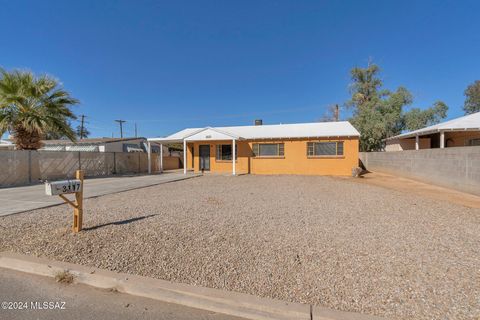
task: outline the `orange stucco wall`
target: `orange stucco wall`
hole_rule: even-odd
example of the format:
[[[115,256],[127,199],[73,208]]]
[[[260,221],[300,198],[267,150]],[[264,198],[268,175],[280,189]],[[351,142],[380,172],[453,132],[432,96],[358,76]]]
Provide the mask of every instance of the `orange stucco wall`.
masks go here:
[[[351,175],[351,169],[358,166],[358,151],[359,149],[358,138],[340,138],[336,139],[313,139],[307,140],[293,139],[285,140],[237,141],[237,150],[236,173],[241,174],[249,173],[254,174],[293,174],[316,175]],[[199,145],[210,145],[210,172],[227,173],[232,173],[232,161],[216,161],[216,148],[217,144],[230,144],[226,141],[206,141],[202,142],[193,142],[187,144],[187,168],[199,172]],[[307,157],[307,142],[318,142],[321,141],[344,141],[344,156],[332,157]],[[284,143],[284,157],[253,157],[252,147],[253,143],[281,143]],[[192,168],[191,148],[193,147],[194,151],[194,167]]]

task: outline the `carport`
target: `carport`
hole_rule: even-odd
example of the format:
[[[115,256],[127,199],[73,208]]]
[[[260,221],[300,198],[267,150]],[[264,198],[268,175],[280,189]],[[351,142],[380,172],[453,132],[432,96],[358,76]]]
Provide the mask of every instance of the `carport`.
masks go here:
[[[236,140],[243,140],[243,138],[227,132],[224,132],[215,128],[207,127],[206,128],[190,129],[186,129],[179,132],[166,138],[148,138],[148,161],[149,173],[151,173],[151,144],[154,143],[160,146],[160,171],[163,172],[163,144],[183,143],[183,171],[185,175],[187,172],[187,143],[207,141],[231,141],[232,145],[232,158],[235,159],[236,149]],[[236,176],[236,161],[232,161],[232,174]]]
[[[184,144],[184,174],[186,174],[185,156],[186,150],[184,140],[186,137],[199,131],[204,129],[186,129],[181,131],[167,137],[148,138],[147,141],[148,146],[147,150],[148,154],[148,163],[149,173],[151,173],[151,144],[155,144],[160,146],[160,172],[163,172],[163,144],[182,143]]]

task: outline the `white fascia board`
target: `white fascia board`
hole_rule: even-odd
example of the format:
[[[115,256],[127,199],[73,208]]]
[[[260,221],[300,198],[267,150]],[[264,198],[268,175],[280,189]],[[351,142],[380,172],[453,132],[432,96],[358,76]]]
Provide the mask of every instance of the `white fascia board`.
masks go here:
[[[150,142],[158,144],[162,144],[177,143],[182,143],[183,141],[183,139],[178,139],[160,138],[148,138],[147,141]]]
[[[359,138],[359,136],[355,135],[332,135],[328,136],[300,136],[290,137],[286,136],[278,137],[272,137],[250,138],[246,138],[242,140],[253,141],[257,141],[266,140],[270,141],[287,140],[285,139],[292,140],[304,140],[308,139],[312,140],[329,139],[353,138]]]
[[[227,132],[224,132],[215,128],[208,127],[206,128],[205,128],[199,132],[190,135],[183,140],[188,141],[206,141],[213,140],[211,141],[218,140],[230,140],[235,139],[237,140],[241,138],[237,136]]]

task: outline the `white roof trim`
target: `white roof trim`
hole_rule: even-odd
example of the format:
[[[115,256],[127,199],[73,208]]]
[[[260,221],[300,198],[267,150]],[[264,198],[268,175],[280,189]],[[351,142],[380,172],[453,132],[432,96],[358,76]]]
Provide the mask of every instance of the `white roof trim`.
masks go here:
[[[182,130],[171,135],[166,137],[156,138],[149,138],[146,140],[150,142],[169,143],[178,143],[183,142],[183,141],[186,137],[191,136],[191,135],[202,131],[206,129],[204,128],[189,128]]]

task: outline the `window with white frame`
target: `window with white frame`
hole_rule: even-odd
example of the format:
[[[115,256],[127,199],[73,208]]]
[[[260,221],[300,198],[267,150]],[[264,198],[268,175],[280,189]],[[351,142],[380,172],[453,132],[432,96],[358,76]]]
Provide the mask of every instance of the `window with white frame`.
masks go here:
[[[253,152],[255,157],[283,157],[284,155],[284,143],[254,143],[253,146]]]
[[[222,160],[227,161],[232,160],[232,145],[230,144],[226,145],[226,144],[222,145],[217,145],[216,154],[216,160]],[[237,158],[237,153],[236,151],[235,158],[236,160]]]
[[[344,156],[344,141],[335,141],[333,142],[307,142],[307,156],[311,157],[320,156]]]

